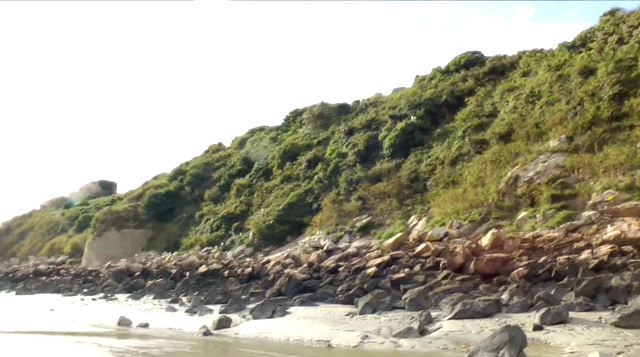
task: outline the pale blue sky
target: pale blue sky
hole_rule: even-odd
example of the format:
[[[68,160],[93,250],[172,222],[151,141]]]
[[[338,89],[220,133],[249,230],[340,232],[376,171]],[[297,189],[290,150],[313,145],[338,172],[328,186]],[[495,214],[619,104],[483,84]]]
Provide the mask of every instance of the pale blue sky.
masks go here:
[[[410,86],[415,76],[426,74],[434,67],[441,66],[463,51],[479,50],[488,55],[514,53],[519,50],[555,47],[559,42],[568,41],[597,21],[602,13],[614,6],[637,8],[640,2],[461,2],[457,1],[411,2],[233,2],[210,0],[185,2],[0,2],[0,98],[4,99],[0,109],[0,164],[4,175],[0,175],[0,222],[39,206],[48,199],[70,193],[91,180],[106,179],[117,181],[120,193],[135,188],[148,179],[202,153],[209,145],[219,142],[228,143],[254,126],[279,124],[290,110],[323,101],[348,103],[403,86]]]

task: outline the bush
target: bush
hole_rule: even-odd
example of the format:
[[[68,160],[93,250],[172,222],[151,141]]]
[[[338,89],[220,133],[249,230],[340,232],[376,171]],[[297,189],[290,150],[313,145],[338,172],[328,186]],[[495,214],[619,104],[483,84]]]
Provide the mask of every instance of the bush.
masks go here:
[[[147,215],[157,222],[166,222],[171,220],[180,200],[180,194],[171,189],[165,189],[163,190],[149,195],[144,203],[143,207]]]
[[[93,214],[90,214],[87,213],[80,215],[78,219],[76,220],[72,229],[72,231],[78,234],[83,232],[90,227],[91,223],[92,222],[94,217]]]
[[[401,158],[406,158],[410,153],[411,149],[418,146],[422,143],[421,140],[420,126],[417,122],[411,121],[405,121],[397,125],[386,138],[383,143],[383,152],[386,157],[394,159]]]

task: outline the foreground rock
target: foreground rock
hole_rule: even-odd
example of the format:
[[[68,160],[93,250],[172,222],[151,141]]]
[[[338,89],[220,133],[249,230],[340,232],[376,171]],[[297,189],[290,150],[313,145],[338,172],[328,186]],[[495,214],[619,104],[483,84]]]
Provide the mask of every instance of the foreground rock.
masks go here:
[[[213,334],[209,328],[206,326],[204,325],[200,327],[197,333],[198,336],[212,336]]]
[[[535,314],[535,319],[536,323],[544,326],[548,326],[560,324],[569,321],[569,313],[568,309],[564,306],[557,306],[553,307],[544,308]]]
[[[375,290],[367,295],[359,299],[356,304],[358,310],[358,314],[361,315],[372,314],[378,312],[386,311],[390,311],[393,307],[392,299],[389,293],[383,290]]]
[[[611,325],[614,326],[627,329],[640,329],[640,308],[635,307],[631,306],[632,307],[625,307],[619,310],[617,315],[613,321],[611,321]]]
[[[283,308],[286,309],[290,304],[290,300],[285,297],[280,297],[276,298],[266,299],[255,305],[250,311],[251,316],[256,320],[261,319],[266,319],[274,317],[278,317],[276,313],[276,316],[273,315],[278,311],[282,312]]]
[[[476,345],[471,350],[465,357],[526,357],[524,350],[528,345],[526,336],[520,327],[513,325],[506,325],[493,333],[487,338]]]
[[[232,324],[232,318],[226,315],[221,315],[213,321],[212,327],[213,331],[218,330],[230,328]]]
[[[131,320],[124,316],[120,316],[117,322],[117,326],[128,327],[132,326],[132,324],[133,324]]]

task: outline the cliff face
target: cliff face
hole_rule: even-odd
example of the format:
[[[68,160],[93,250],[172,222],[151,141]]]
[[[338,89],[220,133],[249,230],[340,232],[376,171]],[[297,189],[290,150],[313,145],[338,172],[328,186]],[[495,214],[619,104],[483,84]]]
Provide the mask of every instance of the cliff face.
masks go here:
[[[16,218],[0,227],[0,256],[80,254],[85,240],[113,229],[151,229],[150,248],[168,250],[206,246],[278,245],[303,232],[351,230],[362,236],[370,234],[385,239],[407,230],[405,222],[413,213],[423,215],[425,228],[463,225],[474,222],[486,229],[500,226],[525,230],[561,225],[576,218],[592,195],[611,188],[620,192],[618,199],[640,199],[637,182],[639,158],[640,72],[638,68],[640,13],[613,10],[603,14],[599,24],[553,50],[531,50],[508,56],[488,57],[479,52],[462,53],[445,66],[434,68],[428,75],[416,77],[412,87],[396,91],[388,96],[378,95],[348,104],[322,103],[290,112],[279,126],[254,128],[228,146],[212,145],[202,155],[177,167],[171,173],[159,175],[127,194],[90,198],[74,206],[52,205]]]

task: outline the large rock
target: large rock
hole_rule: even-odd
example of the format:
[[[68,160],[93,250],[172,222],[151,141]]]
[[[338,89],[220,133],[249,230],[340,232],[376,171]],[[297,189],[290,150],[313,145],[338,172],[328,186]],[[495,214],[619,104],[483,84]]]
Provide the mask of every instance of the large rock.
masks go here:
[[[450,315],[445,318],[449,320],[462,319],[473,319],[490,317],[497,313],[501,312],[501,307],[500,300],[496,298],[481,298],[473,300],[465,300],[454,306]]]
[[[412,326],[408,326],[394,333],[392,337],[402,339],[415,338],[419,338],[421,335],[419,331],[414,327]]]
[[[356,305],[358,311],[358,315],[362,315],[371,314],[382,311],[390,311],[393,307],[393,302],[392,298],[389,293],[383,290],[378,290],[373,291],[370,293],[357,300]]]
[[[544,308],[539,311],[535,314],[535,319],[538,324],[545,326],[555,325],[563,323],[569,321],[569,312],[566,306],[561,305],[557,306]]]
[[[471,258],[471,252],[467,246],[461,245],[455,245],[450,248],[450,254],[447,263],[449,269],[454,272],[460,270]]]
[[[464,357],[526,357],[524,350],[527,346],[527,339],[525,334],[520,327],[513,325],[507,325],[502,327],[483,340],[471,349],[471,351]]]
[[[132,321],[126,317],[124,316],[120,316],[117,322],[117,326],[128,327],[132,326]]]
[[[220,313],[223,314],[230,314],[239,312],[245,309],[247,306],[248,301],[244,298],[240,297],[232,297],[226,305],[221,308]]]
[[[409,311],[415,311],[426,310],[430,308],[430,303],[428,299],[428,295],[431,290],[430,286],[426,285],[421,287],[415,288],[407,291],[402,297],[403,304],[405,309]]]
[[[617,205],[613,205],[602,210],[601,212],[614,218],[629,217],[640,218],[640,202],[627,202]]]
[[[582,296],[586,297],[591,298],[595,296],[599,287],[602,285],[602,281],[601,277],[597,276],[593,276],[579,281],[576,285],[575,291],[575,295],[578,297]]]
[[[212,330],[218,330],[230,328],[232,324],[232,318],[226,315],[221,315],[213,321],[212,326]]]
[[[408,236],[404,233],[399,233],[394,236],[390,238],[383,242],[382,247],[381,247],[383,251],[388,252],[395,251],[406,241],[407,237]]]
[[[617,311],[617,316],[609,323],[614,326],[627,329],[640,329],[640,308],[633,306],[627,306]]]
[[[594,245],[597,246],[612,244],[620,246],[632,245],[640,243],[640,219],[636,218],[623,218],[617,220],[606,228],[606,230],[603,234],[595,235],[591,238]]]
[[[251,316],[255,319],[266,319],[271,318],[278,307],[288,307],[290,304],[290,300],[285,297],[278,297],[276,298],[266,299],[260,302],[253,307],[250,311]]]
[[[204,325],[200,327],[197,333],[198,336],[212,336],[213,334],[209,328],[206,326]]]
[[[491,229],[479,242],[480,247],[485,250],[499,249],[502,248],[505,237],[502,231],[495,229]]]
[[[443,226],[432,229],[427,235],[426,238],[427,241],[441,241],[447,235],[448,231],[446,226]]]
[[[500,269],[508,263],[510,259],[510,255],[499,253],[494,254],[487,254],[479,256],[473,259],[470,268],[470,274],[492,275],[496,275],[500,273]]]

